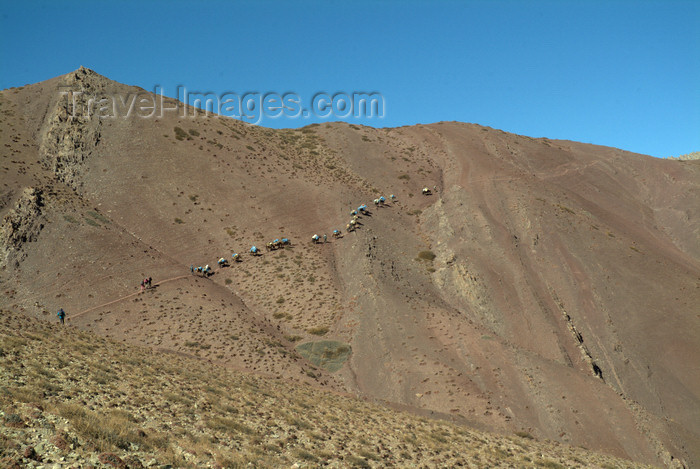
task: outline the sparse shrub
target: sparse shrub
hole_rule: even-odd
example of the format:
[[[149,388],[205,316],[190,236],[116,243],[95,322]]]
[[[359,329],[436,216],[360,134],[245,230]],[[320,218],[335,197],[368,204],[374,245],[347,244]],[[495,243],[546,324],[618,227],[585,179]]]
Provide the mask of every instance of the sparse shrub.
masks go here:
[[[103,370],[96,370],[92,375],[94,380],[97,384],[104,385],[114,380],[115,376],[112,374]]]
[[[12,413],[5,415],[5,425],[9,427],[16,428],[21,428],[25,426],[24,422],[20,415],[15,413]]]
[[[185,131],[181,128],[177,126],[175,128],[174,126],[175,137],[176,139],[181,141],[185,139],[191,139]]]
[[[296,428],[300,430],[309,429],[313,428],[313,426],[304,420],[290,415],[286,415],[285,420],[287,424]]]
[[[283,304],[285,301],[286,300],[282,297],[279,297],[276,301],[277,304]]]
[[[253,429],[233,419],[225,418],[215,416],[207,421],[206,426],[213,430],[231,434],[254,434],[255,432]]]
[[[529,432],[525,431],[518,431],[514,434],[522,438],[530,439],[534,439],[534,438]]]
[[[58,404],[58,411],[60,415],[70,421],[74,429],[84,438],[90,441],[101,451],[107,451],[115,448],[128,449],[131,443],[142,445],[147,443],[144,439],[143,434],[138,432],[133,423],[128,420],[124,415],[115,414],[107,415],[98,414],[85,408],[78,404]]]
[[[304,460],[311,461],[317,461],[318,459],[316,456],[309,452],[305,450],[301,449],[297,449],[295,452],[297,456],[298,457]]]
[[[559,204],[560,205],[557,205],[560,209],[567,212],[571,214],[575,214],[575,212],[571,209],[563,205]]]
[[[195,136],[199,136],[200,134],[197,130],[193,129],[190,129],[189,132],[190,135]]]
[[[65,434],[61,433],[58,433],[51,438],[50,442],[60,450],[63,451],[68,451],[70,447],[68,442],[66,439]]]
[[[350,347],[346,345],[342,345],[333,350],[325,350],[322,355],[322,359],[331,360],[339,357],[350,352]]]
[[[352,455],[349,455],[346,460],[350,465],[350,467],[357,468],[371,468],[371,466],[368,461],[360,457]]]
[[[89,211],[85,213],[91,217],[101,222],[107,224],[111,222],[105,217],[97,212],[93,211]]]
[[[431,261],[435,259],[436,255],[431,251],[427,250],[429,251],[423,251],[419,252],[418,257],[419,259]]]
[[[410,176],[407,174],[403,174],[399,176],[398,179],[409,180],[410,180]]]
[[[543,460],[541,461],[535,461],[536,465],[542,467],[550,469],[565,469],[565,466],[555,461],[549,460]]]
[[[103,464],[119,469],[126,469],[127,467],[126,463],[114,453],[103,453],[98,456],[98,460]]]
[[[377,461],[381,458],[375,453],[367,450],[362,449],[360,450],[359,450],[358,454],[364,458],[371,460]]]
[[[329,328],[324,326],[319,326],[321,327],[314,327],[307,330],[308,333],[315,335],[322,336],[326,334],[329,330]]]
[[[177,216],[174,220],[175,223],[179,224],[183,224],[184,222],[181,218],[177,218]]]
[[[226,286],[227,285],[229,285],[233,282],[231,278],[227,278],[225,281]]]

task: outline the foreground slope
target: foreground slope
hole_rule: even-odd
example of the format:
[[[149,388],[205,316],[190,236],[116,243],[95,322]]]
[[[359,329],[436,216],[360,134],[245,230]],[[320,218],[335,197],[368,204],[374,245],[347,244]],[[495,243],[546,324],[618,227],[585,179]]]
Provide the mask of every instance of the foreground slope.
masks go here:
[[[191,354],[226,366],[347,391],[500,432],[521,431],[645,462],[692,466],[700,460],[700,348],[699,337],[700,271],[700,166],[697,161],[665,161],[604,147],[518,136],[475,125],[448,123],[390,129],[374,129],[338,123],[277,132],[211,116],[185,117],[171,113],[156,119],[69,119],[69,102],[58,89],[84,90],[78,99],[100,93],[132,96],[140,90],[113,82],[85,69],[46,82],[2,92],[3,179],[2,278],[7,307],[49,320],[59,306],[69,311],[69,324],[158,349]],[[209,278],[190,276],[189,265],[215,264],[216,259],[286,236],[294,245],[219,270]],[[352,354],[337,372],[313,365],[300,356],[296,344],[319,342],[320,335]],[[361,217],[359,229],[323,245],[309,244],[310,236],[345,228],[351,208],[370,203],[372,214]],[[152,275],[158,288],[139,294],[138,281]],[[394,193],[398,201],[375,209],[371,200]],[[424,186],[435,189],[432,196],[420,195]]]
[[[212,467],[242,467],[251,462],[256,467],[314,466],[349,467],[380,467],[424,465],[447,467],[643,467],[632,462],[553,442],[536,442],[527,434],[505,437],[472,430],[439,420],[425,419],[345,396],[222,369],[188,356],[169,354],[158,356],[145,349],[121,344],[70,328],[63,328],[3,311],[0,336],[0,466],[15,467],[52,463],[134,468],[169,464],[177,468]]]

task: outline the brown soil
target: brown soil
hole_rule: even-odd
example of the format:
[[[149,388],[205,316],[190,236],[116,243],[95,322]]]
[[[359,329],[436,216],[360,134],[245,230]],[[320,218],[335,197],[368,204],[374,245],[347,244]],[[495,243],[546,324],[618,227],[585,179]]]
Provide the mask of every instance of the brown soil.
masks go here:
[[[521,431],[647,463],[693,467],[700,463],[700,341],[700,204],[700,161],[666,161],[600,146],[519,136],[472,124],[444,123],[380,130],[338,123],[293,130],[269,130],[218,117],[139,119],[71,120],[57,92],[62,85],[97,93],[138,92],[83,68],[68,75],[0,94],[1,177],[0,210],[2,217],[1,306],[53,322],[59,306],[68,311],[68,324],[132,343],[175,352],[238,369],[353,393],[421,414],[432,414],[498,432]],[[324,339],[350,344],[353,353],[344,367],[332,374],[307,362],[294,350],[296,344]],[[190,275],[190,265],[215,265],[219,256],[229,259],[237,251],[244,260],[204,278]],[[331,241],[332,229],[344,229],[353,208],[368,203],[372,216],[362,216],[358,230]],[[271,252],[263,250],[267,241],[288,236],[293,246]],[[147,275],[160,285],[141,294],[138,283]],[[394,193],[398,201],[376,208],[371,200]],[[329,235],[328,244],[311,244],[313,233]],[[247,252],[253,243],[264,251],[256,258]],[[435,189],[433,195],[421,196],[422,187]]]

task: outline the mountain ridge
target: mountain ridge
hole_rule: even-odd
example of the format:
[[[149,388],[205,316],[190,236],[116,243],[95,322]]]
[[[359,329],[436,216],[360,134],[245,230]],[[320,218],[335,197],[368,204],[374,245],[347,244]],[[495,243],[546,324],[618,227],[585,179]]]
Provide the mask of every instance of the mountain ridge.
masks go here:
[[[611,148],[558,140],[528,138],[471,124],[443,123],[384,129],[333,123],[275,131],[217,117],[103,120],[98,123],[66,119],[66,109],[47,95],[57,82],[95,89],[134,90],[80,69],[54,81],[2,92],[3,134],[14,138],[6,148],[2,216],[9,212],[26,186],[42,193],[39,220],[5,223],[2,230],[24,240],[0,275],[5,290],[13,292],[3,306],[36,316],[64,305],[70,313],[90,311],[72,322],[77,326],[142,345],[188,351],[237,369],[273,374],[420,409],[461,417],[499,431],[527,431],[651,463],[675,464],[681,458],[689,467],[696,458],[698,398],[691,364],[699,349],[691,337],[698,327],[692,306],[699,304],[697,280],[700,263],[697,163],[657,160]],[[296,344],[330,338],[353,349],[344,367],[334,373],[312,367],[297,353]],[[293,246],[251,257],[206,279],[189,275],[189,265],[202,265],[286,235]],[[345,228],[352,208],[393,192],[398,201],[371,210],[357,231],[323,245],[310,245],[310,235]],[[151,274],[155,280],[186,276],[141,295],[137,281]],[[66,278],[57,291],[52,275]],[[421,196],[423,186],[435,189],[432,196]],[[127,300],[92,309],[133,293]]]

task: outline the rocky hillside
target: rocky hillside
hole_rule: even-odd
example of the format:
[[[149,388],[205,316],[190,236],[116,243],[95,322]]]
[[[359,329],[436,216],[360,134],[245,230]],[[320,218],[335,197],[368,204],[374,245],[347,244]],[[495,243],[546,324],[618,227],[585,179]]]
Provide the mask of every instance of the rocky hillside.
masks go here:
[[[154,96],[83,68],[45,82],[0,92],[0,218],[0,305],[21,315],[56,322],[56,309],[65,308],[69,326],[173,356],[190,356],[219,367],[343,393],[507,435],[520,432],[649,464],[695,467],[700,461],[700,377],[695,370],[700,358],[700,243],[700,164],[696,161],[667,161],[599,146],[514,135],[478,125],[447,122],[382,130],[340,123],[282,130],[266,129],[196,111],[172,100],[159,103],[179,110],[151,117],[72,114],[74,101],[79,110],[103,99],[126,103]],[[348,233],[351,212],[363,203],[370,206]],[[236,254],[243,260],[219,269],[216,260]],[[292,244],[269,251],[264,246],[286,237]],[[211,265],[213,275],[192,274],[191,267]],[[140,281],[152,276],[154,287],[141,292]],[[328,235],[327,243],[311,243],[312,234]],[[258,257],[248,253],[253,244],[263,251]],[[388,203],[374,206],[381,195]]]
[[[673,159],[683,161],[687,161],[696,160],[700,159],[700,152],[692,152],[687,154],[686,154],[675,157],[669,157],[669,159]]]
[[[33,467],[116,468],[170,467],[185,468],[218,467],[382,467],[601,467],[646,467],[638,464],[551,441],[537,442],[526,432],[508,436],[493,435],[437,419],[427,419],[362,400],[248,374],[232,372],[188,355],[167,353],[155,355],[151,350],[116,342],[70,327],[62,327],[23,317],[9,311],[2,311],[0,344],[0,466],[7,468]]]

